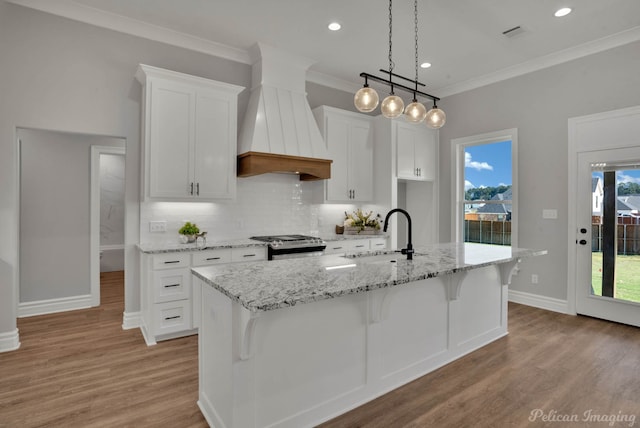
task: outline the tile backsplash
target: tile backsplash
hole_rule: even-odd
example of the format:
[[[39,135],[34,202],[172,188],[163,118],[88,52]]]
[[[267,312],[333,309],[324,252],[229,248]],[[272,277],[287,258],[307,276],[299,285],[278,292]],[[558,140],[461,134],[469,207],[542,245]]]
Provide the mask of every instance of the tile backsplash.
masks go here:
[[[141,202],[141,213],[140,242],[154,244],[176,243],[179,239],[177,230],[187,221],[197,224],[201,231],[208,231],[207,240],[214,241],[247,238],[251,236],[290,233],[310,234],[316,236],[326,236],[334,233],[335,225],[342,223],[345,211],[352,211],[357,205],[319,203],[324,185],[322,181],[300,182],[296,176],[284,174],[266,174],[258,176],[238,179],[236,201],[210,203],[190,202],[179,203],[167,202]],[[168,231],[159,233],[149,233],[149,221],[166,221]]]

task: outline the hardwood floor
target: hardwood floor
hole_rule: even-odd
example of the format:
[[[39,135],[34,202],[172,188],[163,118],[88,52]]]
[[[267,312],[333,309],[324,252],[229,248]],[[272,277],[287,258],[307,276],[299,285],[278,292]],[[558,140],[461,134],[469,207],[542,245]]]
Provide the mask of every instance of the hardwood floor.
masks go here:
[[[197,370],[197,336],[161,342],[152,347],[147,347],[138,329],[122,330],[122,316],[124,308],[123,272],[101,274],[101,306],[97,308],[19,319],[18,323],[21,345],[20,350],[0,354],[0,427],[206,427],[207,425],[196,404],[198,387]]]
[[[510,303],[509,326],[510,335],[411,383],[326,423],[321,427],[501,427],[570,426],[619,427],[640,425],[640,329],[589,318],[563,315]],[[172,340],[146,347],[138,329],[122,331],[123,279],[121,272],[102,275],[102,306],[93,309],[19,319],[21,348],[17,351],[0,354],[0,427],[207,427],[197,407],[197,336]],[[567,416],[578,420],[574,422],[528,420],[535,409],[540,409],[547,418]],[[587,411],[606,420],[584,421]]]

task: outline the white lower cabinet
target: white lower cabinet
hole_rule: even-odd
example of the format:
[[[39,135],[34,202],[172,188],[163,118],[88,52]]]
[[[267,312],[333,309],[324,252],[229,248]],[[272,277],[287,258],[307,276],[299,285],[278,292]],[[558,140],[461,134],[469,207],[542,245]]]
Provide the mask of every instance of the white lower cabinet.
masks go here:
[[[191,280],[191,267],[198,267],[235,262],[267,260],[267,247],[244,247],[242,248],[229,248],[160,254],[142,254],[141,289],[142,322],[141,329],[147,345],[153,345],[160,341],[189,335],[197,334],[201,316],[200,304],[202,292],[201,288]]]
[[[361,239],[347,239],[336,241],[331,241],[327,242],[324,254],[339,254],[349,252],[367,251],[385,249],[387,245],[387,238],[365,238]]]

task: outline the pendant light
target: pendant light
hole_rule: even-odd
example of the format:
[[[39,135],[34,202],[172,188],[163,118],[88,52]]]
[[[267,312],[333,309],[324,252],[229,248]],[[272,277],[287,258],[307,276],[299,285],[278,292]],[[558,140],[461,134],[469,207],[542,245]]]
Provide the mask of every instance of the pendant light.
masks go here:
[[[381,111],[384,117],[393,119],[401,115],[404,109],[404,102],[400,97],[394,94],[394,88],[392,80],[394,64],[392,58],[392,0],[389,0],[389,53],[388,57],[389,61],[389,78],[390,94],[383,101],[381,105]]]
[[[426,121],[427,126],[433,129],[439,129],[445,124],[446,120],[446,116],[445,112],[437,107],[435,99],[434,100],[433,108],[429,110],[426,114],[425,123]]]
[[[368,82],[365,76],[365,82],[364,87],[357,91],[354,97],[354,103],[357,109],[362,112],[370,112],[374,110],[377,106],[379,102],[379,97],[377,92],[373,88],[369,87]]]
[[[367,113],[372,112],[377,107],[379,100],[378,93],[368,85],[369,79],[390,87],[390,94],[381,102],[381,111],[384,116],[391,119],[396,118],[403,114],[408,122],[415,123],[426,121],[428,126],[434,129],[438,129],[444,125],[446,118],[444,112],[437,107],[436,103],[440,98],[418,90],[418,86],[426,86],[418,80],[418,11],[417,6],[418,0],[414,0],[414,24],[415,42],[414,46],[415,54],[415,80],[393,73],[394,65],[392,54],[392,0],[389,0],[389,52],[388,56],[389,64],[388,71],[382,69],[378,70],[389,75],[387,79],[364,72],[359,75],[365,79],[363,88],[357,91],[354,97],[354,105],[359,111]],[[412,101],[405,109],[403,99],[394,93],[394,89],[401,89],[414,95]],[[432,109],[427,112],[425,106],[417,100],[418,96],[429,98],[434,102]],[[411,83],[412,87],[394,82],[393,76]]]
[[[417,102],[416,96],[416,92],[414,92],[412,102],[407,107],[405,111],[405,117],[407,121],[414,123],[422,122],[425,118],[427,113],[425,106],[421,103]],[[415,56],[415,88],[417,92],[418,80],[418,11],[417,0],[414,0],[414,10]]]

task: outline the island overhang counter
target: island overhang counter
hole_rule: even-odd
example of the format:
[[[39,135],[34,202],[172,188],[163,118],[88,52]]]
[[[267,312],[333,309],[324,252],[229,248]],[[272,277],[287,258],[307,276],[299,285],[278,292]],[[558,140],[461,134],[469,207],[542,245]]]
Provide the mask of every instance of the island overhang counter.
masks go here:
[[[414,259],[410,261],[398,253],[388,252],[352,254],[347,257],[336,255],[198,268],[192,268],[194,292],[201,296],[199,338],[199,407],[210,425],[217,427],[291,427],[314,426],[432,371],[507,334],[507,302],[508,286],[522,259],[543,254],[547,251],[467,243],[447,243],[416,248]]]

